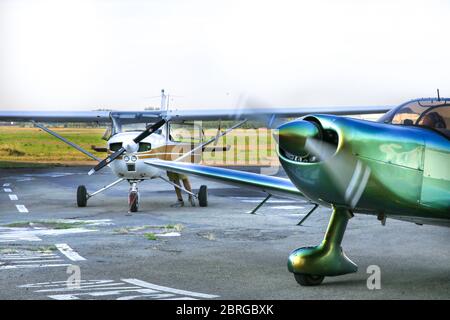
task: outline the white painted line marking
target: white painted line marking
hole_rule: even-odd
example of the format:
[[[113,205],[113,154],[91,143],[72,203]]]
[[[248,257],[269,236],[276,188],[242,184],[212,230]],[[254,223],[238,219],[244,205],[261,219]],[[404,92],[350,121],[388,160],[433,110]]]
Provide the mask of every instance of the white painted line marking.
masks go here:
[[[91,298],[98,297],[103,298],[109,296],[118,300],[129,300],[147,298],[161,300],[196,300],[196,298],[217,298],[220,296],[176,289],[157,285],[132,278],[134,279],[123,279],[119,282],[111,280],[80,280],[80,287],[68,287],[66,281],[46,282],[17,286],[20,288],[33,288],[34,293],[41,293],[48,294],[48,297],[57,300],[75,300],[85,298]]]
[[[268,203],[275,203],[273,204],[280,203],[298,203],[298,201],[292,201],[286,200],[288,201],[282,200],[269,200],[265,202]],[[242,199],[241,202],[248,203],[261,203],[264,199],[261,200],[257,199],[248,199],[246,200]]]
[[[300,209],[304,209],[304,207],[300,206],[287,205],[285,206],[272,206],[269,208],[274,209],[289,210]]]
[[[10,185],[10,183],[5,183],[4,182],[3,187],[9,187]]]
[[[50,295],[47,297],[57,300],[81,300],[77,296],[69,294],[65,295],[61,295],[63,294],[59,295]]]
[[[68,258],[73,261],[85,261],[86,259],[81,256],[69,246],[66,244],[55,244],[56,248],[63,254]]]
[[[31,263],[33,264],[45,262],[43,263],[63,262],[66,260],[62,259],[47,259],[43,260],[39,259],[31,259],[29,260],[12,261],[16,264],[26,264]]]
[[[116,299],[119,300],[126,300],[141,299],[144,297],[149,297],[153,299],[162,300],[166,300],[176,296],[173,294],[158,293],[152,294],[145,294],[145,291],[143,290],[151,290],[149,289],[144,289],[140,290],[135,290],[141,293],[144,293],[141,295],[130,296],[120,297]]]
[[[10,228],[0,227],[0,242],[27,241],[43,241],[38,236],[54,236],[79,233],[94,232],[99,230],[93,229],[78,228],[64,229],[49,229],[51,230],[43,229],[15,228]]]
[[[158,237],[177,237],[182,235],[178,232],[167,232],[169,233],[157,234],[155,235]]]
[[[124,286],[126,284],[120,283],[122,286],[116,287],[112,288],[108,287],[99,287],[87,286],[83,286],[80,288],[73,288],[69,287],[61,288],[49,289],[45,289],[34,291],[37,292],[47,293],[50,292],[55,292],[62,291],[60,292],[71,291],[75,291],[73,290],[79,291],[100,290],[106,290],[110,291],[111,289],[120,290],[120,291],[125,290],[131,290],[135,291],[138,289],[142,289],[141,287],[131,286]]]
[[[263,201],[264,199],[265,198],[253,197],[232,197],[232,198],[240,201],[246,203],[259,203]],[[304,201],[300,201],[284,199],[270,199],[265,203],[300,203],[298,202],[304,203]]]
[[[27,208],[26,209],[25,205],[16,205],[17,210],[21,213],[27,213],[29,212]]]
[[[12,191],[12,189],[10,188],[4,188],[4,192],[7,193],[13,192]]]
[[[37,256],[19,257],[11,257],[8,255],[0,257],[1,260],[10,260],[14,261],[23,260],[36,260],[36,259],[48,261],[59,257],[58,255],[50,256]]]
[[[135,279],[120,279],[123,281],[132,284],[150,289],[153,289],[161,291],[173,293],[181,295],[186,295],[194,297],[205,298],[216,298],[220,296],[187,291],[157,285],[146,282],[141,280]]]
[[[11,201],[17,201],[18,199],[17,195],[13,194],[10,194],[9,197]]]
[[[35,264],[33,265],[14,265],[0,266],[0,270],[17,269],[36,268],[55,267],[66,267],[71,265],[69,264],[45,264],[37,265],[39,264]]]

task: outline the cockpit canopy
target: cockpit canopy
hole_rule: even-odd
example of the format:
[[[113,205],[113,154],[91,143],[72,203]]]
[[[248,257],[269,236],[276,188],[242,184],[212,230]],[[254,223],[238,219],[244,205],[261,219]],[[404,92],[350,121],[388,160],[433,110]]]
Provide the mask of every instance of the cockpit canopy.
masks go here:
[[[145,130],[148,125],[155,123],[161,119],[160,114],[151,114],[139,112],[111,112],[112,126],[112,135],[122,132],[142,131]],[[159,134],[163,134],[163,130],[159,129],[156,133]]]
[[[393,109],[380,118],[379,122],[389,123],[394,125],[417,126],[434,130],[439,132],[449,138],[450,138],[450,99],[433,99],[420,99],[411,101],[401,105],[398,107]]]

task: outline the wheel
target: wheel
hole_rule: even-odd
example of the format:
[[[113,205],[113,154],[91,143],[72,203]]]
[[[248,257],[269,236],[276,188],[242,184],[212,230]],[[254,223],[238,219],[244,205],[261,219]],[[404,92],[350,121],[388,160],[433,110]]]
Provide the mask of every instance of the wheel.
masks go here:
[[[303,286],[315,286],[320,285],[323,281],[325,277],[323,276],[318,275],[302,274],[294,274],[295,279],[297,282],[298,283]]]
[[[131,191],[129,195],[129,211],[132,212],[136,212],[138,211],[139,203],[139,197],[138,192],[134,191]]]
[[[85,186],[84,185],[80,185],[77,189],[77,203],[78,207],[86,207],[87,203],[87,199],[88,199],[87,195],[87,191]]]
[[[198,199],[200,207],[207,207],[207,186],[205,185],[201,185],[198,194]]]

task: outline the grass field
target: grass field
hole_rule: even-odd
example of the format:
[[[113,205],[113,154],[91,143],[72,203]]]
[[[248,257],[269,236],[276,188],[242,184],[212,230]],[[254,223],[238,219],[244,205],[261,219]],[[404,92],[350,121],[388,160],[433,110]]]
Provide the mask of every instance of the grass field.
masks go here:
[[[9,168],[56,165],[91,165],[95,162],[83,154],[41,130],[36,128],[8,127],[0,127],[0,168]],[[232,147],[226,152],[204,152],[202,157],[203,163],[211,165],[265,165],[276,164],[278,160],[275,151],[275,145],[271,133],[264,129],[238,129],[218,141],[218,146],[228,145]],[[81,146],[100,158],[104,158],[107,154],[93,151],[91,146],[106,146],[106,141],[101,139],[105,129],[79,128],[52,128],[60,135]],[[208,129],[204,131],[207,139],[216,135],[216,129]]]
[[[88,163],[93,161],[83,154],[37,128],[0,127],[0,164],[3,167],[11,167],[24,166],[31,163],[36,163],[37,167],[46,164],[65,164]],[[101,139],[104,129],[82,129],[78,128],[74,129],[58,128],[53,129],[64,137],[89,150],[96,155],[102,158],[105,154],[98,153],[91,149],[91,145],[96,145],[105,146],[105,141]]]

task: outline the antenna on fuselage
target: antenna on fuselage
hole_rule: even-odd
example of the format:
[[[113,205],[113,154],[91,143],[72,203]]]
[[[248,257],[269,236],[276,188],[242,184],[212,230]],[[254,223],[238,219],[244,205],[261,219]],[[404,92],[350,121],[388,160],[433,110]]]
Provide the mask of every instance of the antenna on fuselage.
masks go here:
[[[163,89],[161,89],[161,104],[160,109],[161,111],[165,110],[167,115],[168,111],[168,103],[167,101],[168,95],[165,94],[165,90]],[[170,140],[170,126],[168,122],[167,122],[164,127],[166,143]]]
[[[161,103],[160,108],[161,112],[163,110],[167,110],[166,98],[167,96],[165,94],[165,90],[163,89],[161,89]]]

